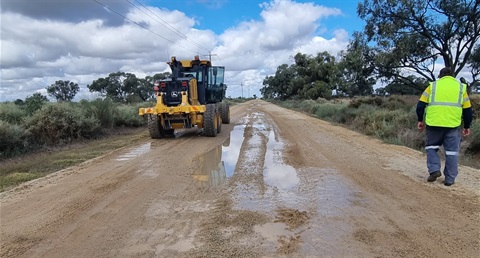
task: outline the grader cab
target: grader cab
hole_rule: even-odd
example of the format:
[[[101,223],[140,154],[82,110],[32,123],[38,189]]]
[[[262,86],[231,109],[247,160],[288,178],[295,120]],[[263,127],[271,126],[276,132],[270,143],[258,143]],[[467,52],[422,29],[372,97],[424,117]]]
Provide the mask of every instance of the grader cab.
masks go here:
[[[224,83],[224,76],[225,68],[220,66],[213,66],[209,60],[200,60],[198,56],[195,56],[194,60],[184,60],[178,61],[174,56],[168,63],[172,71],[172,77],[155,81],[154,86],[154,90],[156,98],[156,105],[153,107],[139,109],[139,116],[147,116],[148,127],[151,138],[161,138],[174,135],[174,129],[180,129],[197,127],[203,129],[203,135],[213,137],[220,133],[222,123],[226,124],[230,123],[230,114],[229,105],[221,100],[224,100],[226,87]]]

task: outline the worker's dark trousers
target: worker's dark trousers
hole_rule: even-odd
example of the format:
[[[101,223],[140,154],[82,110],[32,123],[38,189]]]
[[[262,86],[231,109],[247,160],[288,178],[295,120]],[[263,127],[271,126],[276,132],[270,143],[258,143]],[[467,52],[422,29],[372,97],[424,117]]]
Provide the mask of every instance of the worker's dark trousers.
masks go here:
[[[460,132],[460,128],[451,128],[429,127],[427,125],[426,134],[426,148],[428,173],[432,173],[437,171],[441,171],[441,162],[438,153],[439,148],[443,145],[445,152],[445,161],[444,174],[446,182],[454,182],[454,181],[458,174],[458,159],[461,137]]]

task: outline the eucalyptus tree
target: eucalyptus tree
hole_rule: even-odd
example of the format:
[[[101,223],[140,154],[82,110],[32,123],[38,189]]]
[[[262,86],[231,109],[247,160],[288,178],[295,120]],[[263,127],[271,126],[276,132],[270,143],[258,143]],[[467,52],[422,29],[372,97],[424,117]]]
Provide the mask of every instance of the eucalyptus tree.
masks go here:
[[[469,59],[469,64],[472,69],[471,70],[472,80],[471,84],[473,85],[477,85],[480,84],[480,44],[478,45],[477,45]]]
[[[309,82],[313,89],[308,90],[304,92],[308,95],[304,97],[306,98],[314,99],[321,98],[330,98],[332,95],[332,91],[337,88],[338,83],[339,85],[340,76],[337,59],[331,54],[325,51],[323,52],[318,52],[316,56],[311,56],[311,60],[309,70],[311,73]]]
[[[134,74],[122,72],[117,72],[115,73],[110,73],[108,77],[98,79],[93,81],[92,84],[88,85],[87,86],[90,92],[99,92],[105,96],[115,101],[120,102],[126,102],[131,95],[138,94],[137,90],[139,86],[139,80]]]
[[[336,58],[327,52],[319,52],[316,56],[298,53],[293,57],[294,63],[291,65],[284,64],[278,67],[275,75],[266,77],[263,83],[264,87],[260,91],[265,98],[292,99],[305,99],[330,98],[333,90],[338,83],[339,75]]]
[[[42,108],[47,102],[49,102],[48,98],[40,93],[37,92],[30,96],[27,96],[22,106],[29,115],[31,115]]]
[[[139,78],[138,81],[137,85],[132,91],[132,93],[139,97],[142,101],[146,101],[154,98],[154,93],[153,86],[155,81],[158,80],[164,79],[170,76],[171,73],[167,72],[163,72],[165,73],[158,73],[152,76],[147,76],[144,78]]]
[[[373,92],[373,86],[376,82],[375,75],[374,52],[370,46],[369,47],[363,33],[355,32],[346,50],[340,53],[341,58],[338,67],[339,73],[340,71],[341,81],[337,87],[337,92],[345,93],[349,96],[366,95],[371,95]]]
[[[263,82],[263,86],[260,90],[264,98],[272,98],[284,100],[288,99],[292,97],[291,91],[290,91],[292,79],[293,79],[295,75],[295,71],[290,67],[286,64],[282,64],[276,69],[275,75],[266,77]]]
[[[366,21],[364,32],[370,41],[375,43],[377,54],[375,60],[379,75],[386,78],[402,78],[409,81],[408,75],[415,73],[431,81],[436,78],[434,72],[436,63],[443,62],[444,66],[451,67],[456,75],[465,68],[472,55],[474,48],[478,44],[480,37],[480,0],[400,0],[396,1],[386,0],[365,0],[358,5],[357,12],[360,18]]]
[[[390,83],[384,88],[385,92],[391,95],[393,94],[398,95],[420,95],[425,89],[428,85],[429,82],[424,78],[421,78],[411,75],[407,79],[401,78],[394,80]]]
[[[59,80],[52,84],[50,86],[46,87],[47,92],[50,96],[55,97],[57,101],[70,101],[73,99],[80,89],[78,84],[67,80],[66,81],[60,80]]]

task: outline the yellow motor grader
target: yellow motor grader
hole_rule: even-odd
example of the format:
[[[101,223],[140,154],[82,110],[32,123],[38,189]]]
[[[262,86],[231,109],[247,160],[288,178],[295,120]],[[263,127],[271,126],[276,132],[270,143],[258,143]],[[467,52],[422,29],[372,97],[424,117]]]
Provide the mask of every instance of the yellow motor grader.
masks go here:
[[[151,138],[163,138],[169,136],[173,136],[175,129],[190,128],[197,127],[203,129],[203,135],[213,137],[220,133],[222,123],[226,124],[230,124],[230,112],[229,105],[222,101],[225,97],[226,87],[224,83],[224,74],[225,68],[221,66],[213,66],[209,60],[201,60],[196,55],[193,60],[176,60],[176,57],[172,57],[168,63],[172,71],[171,77],[154,82],[154,90],[156,98],[156,105],[153,107],[139,109],[139,116],[147,116],[148,127]]]

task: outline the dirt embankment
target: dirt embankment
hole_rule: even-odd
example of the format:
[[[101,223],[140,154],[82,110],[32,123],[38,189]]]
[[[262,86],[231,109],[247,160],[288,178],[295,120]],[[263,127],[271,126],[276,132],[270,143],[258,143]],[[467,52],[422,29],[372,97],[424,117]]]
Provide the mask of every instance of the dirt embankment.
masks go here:
[[[479,209],[480,174],[477,169],[461,166],[459,178],[454,186],[447,188],[440,182],[426,183],[425,156],[420,152],[398,146],[387,145],[343,128],[261,101],[252,101],[232,107],[232,124],[223,126],[221,135],[214,138],[199,136],[196,130],[180,132],[175,139],[149,140],[133,148],[115,152],[89,163],[53,174],[0,195],[1,257],[477,257],[480,252],[480,216]]]

